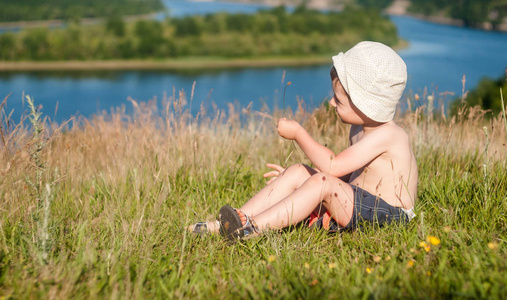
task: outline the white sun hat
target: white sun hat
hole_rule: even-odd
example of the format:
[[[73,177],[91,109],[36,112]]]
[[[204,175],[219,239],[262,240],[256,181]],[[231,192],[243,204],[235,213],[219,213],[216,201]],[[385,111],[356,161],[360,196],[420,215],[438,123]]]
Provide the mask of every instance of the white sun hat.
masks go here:
[[[333,63],[341,83],[354,105],[363,113],[372,120],[379,122],[386,122],[393,119],[398,101],[401,97],[406,85],[407,77],[407,71],[406,66],[402,58],[391,48],[383,44],[376,42],[365,41],[359,43],[345,53],[340,52],[338,55],[332,57]]]

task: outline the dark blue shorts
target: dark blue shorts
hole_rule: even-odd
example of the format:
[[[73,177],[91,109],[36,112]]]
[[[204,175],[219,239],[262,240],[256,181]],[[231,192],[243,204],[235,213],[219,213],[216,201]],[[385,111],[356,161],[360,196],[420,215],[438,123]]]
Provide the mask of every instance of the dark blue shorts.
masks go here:
[[[353,214],[351,220],[344,228],[354,229],[360,227],[363,222],[367,221],[376,223],[380,226],[394,222],[401,222],[408,223],[410,219],[401,207],[396,207],[389,204],[382,199],[356,186],[352,185],[351,186],[354,192],[354,203]]]

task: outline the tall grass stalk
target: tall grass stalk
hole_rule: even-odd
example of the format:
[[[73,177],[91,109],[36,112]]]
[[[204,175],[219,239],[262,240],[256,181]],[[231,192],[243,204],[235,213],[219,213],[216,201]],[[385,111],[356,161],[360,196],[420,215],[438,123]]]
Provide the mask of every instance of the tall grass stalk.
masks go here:
[[[490,189],[489,180],[489,176],[488,172],[489,166],[489,152],[488,154],[490,140],[489,139],[489,135],[487,126],[484,126],[483,129],[486,139],[486,142],[484,156],[483,168],[484,180],[484,204],[485,208],[488,206],[489,202],[489,187]]]
[[[51,207],[51,189],[49,184],[46,184],[45,187],[44,204],[43,208],[44,214],[41,231],[42,249],[42,258],[44,263],[48,263],[48,255],[50,235],[49,230],[50,209]]]
[[[43,207],[43,189],[42,176],[45,169],[45,165],[41,155],[45,144],[43,136],[44,129],[41,120],[42,113],[36,108],[34,103],[30,96],[27,95],[26,98],[30,111],[28,118],[33,128],[32,139],[33,149],[31,153],[31,157],[34,165],[35,172],[35,179],[33,182],[30,178],[26,178],[26,180],[32,188],[34,192],[36,203],[39,209]]]
[[[41,256],[41,261],[44,265],[48,263],[48,254],[50,238],[49,227],[51,203],[51,189],[49,184],[43,182],[43,176],[46,169],[46,165],[42,153],[46,145],[44,137],[44,125],[41,119],[42,113],[36,107],[32,98],[27,95],[26,98],[30,111],[28,118],[33,130],[31,137],[32,149],[30,153],[35,175],[34,181],[28,177],[24,179],[32,187],[35,203],[36,201],[36,209],[33,215],[37,228],[37,243],[39,244]]]
[[[286,94],[286,90],[289,85],[291,85],[291,81],[290,81],[286,83],[284,88],[283,101],[283,111],[285,119],[287,117],[286,110],[285,98]]]
[[[500,88],[500,93],[501,101],[503,116],[504,125],[504,129],[507,135],[507,122],[506,107],[504,103],[503,94],[502,88]]]

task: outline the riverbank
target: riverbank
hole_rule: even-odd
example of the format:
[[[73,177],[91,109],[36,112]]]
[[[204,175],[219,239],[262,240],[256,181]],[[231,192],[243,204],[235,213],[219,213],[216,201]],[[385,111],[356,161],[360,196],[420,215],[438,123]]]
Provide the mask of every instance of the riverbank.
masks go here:
[[[322,65],[330,63],[330,59],[333,54],[325,55],[297,57],[273,57],[234,59],[228,59],[208,57],[193,57],[180,59],[166,60],[111,60],[103,61],[99,60],[85,61],[48,61],[44,62],[28,61],[21,61],[17,62],[9,61],[0,61],[0,71],[5,72],[44,71],[89,71],[112,70],[116,71],[129,70],[184,70],[207,69],[246,68],[285,67],[296,67]],[[401,39],[398,44],[393,47],[397,51],[408,47],[409,43]]]
[[[330,55],[325,56],[281,58],[276,57],[252,59],[230,59],[196,58],[188,58],[177,60],[163,60],[159,61],[149,60],[134,60],[124,61],[120,60],[104,61],[65,61],[43,62],[32,62],[28,61],[18,62],[0,62],[0,71],[4,72],[33,71],[76,71],[99,70],[162,70],[205,69],[236,68],[248,68],[305,66],[320,65],[330,63]]]

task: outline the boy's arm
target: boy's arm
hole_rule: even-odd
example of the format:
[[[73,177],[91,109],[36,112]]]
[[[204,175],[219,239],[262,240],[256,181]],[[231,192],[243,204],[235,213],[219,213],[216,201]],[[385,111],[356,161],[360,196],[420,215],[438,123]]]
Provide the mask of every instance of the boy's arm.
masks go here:
[[[360,125],[351,125],[349,135],[349,146],[353,145],[355,141],[357,141],[359,137],[358,138],[359,135],[362,131],[362,126]],[[353,172],[349,173],[349,174],[339,177],[342,181],[346,182],[350,182],[350,178],[351,178]]]
[[[385,131],[381,128],[377,129],[375,133],[364,137],[356,143],[336,155],[329,149],[315,141],[296,121],[281,119],[278,125],[278,130],[280,135],[285,138],[295,140],[310,160],[320,171],[325,172],[337,177],[346,176],[366,165],[378,156],[387,150],[387,146],[388,138],[390,133]]]
[[[306,155],[319,171],[325,171],[329,169],[329,165],[334,154],[331,150],[315,141],[299,123],[293,120],[288,120],[283,118],[278,121],[278,125],[277,127],[279,135],[284,138],[291,140],[295,140]]]

